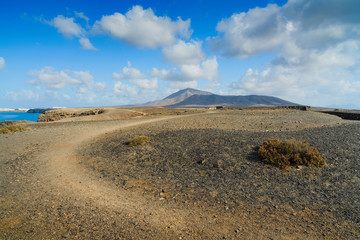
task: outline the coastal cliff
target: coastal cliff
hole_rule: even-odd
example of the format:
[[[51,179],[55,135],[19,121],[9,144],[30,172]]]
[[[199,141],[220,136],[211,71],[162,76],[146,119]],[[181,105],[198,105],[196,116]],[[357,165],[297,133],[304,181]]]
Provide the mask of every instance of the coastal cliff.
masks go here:
[[[29,113],[43,113],[50,110],[52,110],[55,108],[33,108],[35,109],[30,109],[25,112]]]
[[[82,116],[96,115],[100,114],[104,112],[104,109],[100,108],[96,108],[94,109],[68,109],[50,110],[45,112],[39,116],[38,121],[39,122],[47,122],[58,121],[65,118],[81,117]]]

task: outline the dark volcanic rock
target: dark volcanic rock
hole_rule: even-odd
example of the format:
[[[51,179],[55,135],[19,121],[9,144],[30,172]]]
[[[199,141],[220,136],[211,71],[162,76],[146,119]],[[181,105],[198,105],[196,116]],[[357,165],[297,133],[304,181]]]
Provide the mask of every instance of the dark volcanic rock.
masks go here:
[[[325,113],[337,116],[343,118],[341,119],[352,120],[360,120],[360,114],[359,112],[355,113],[355,112],[337,111],[322,111]]]
[[[279,206],[285,209],[286,205],[298,211],[308,208],[313,209],[322,214],[329,212],[346,221],[359,222],[360,204],[356,197],[360,195],[360,189],[356,183],[360,179],[359,172],[359,159],[357,155],[360,150],[359,124],[310,129],[294,132],[269,132],[227,131],[216,129],[195,129],[167,131],[142,128],[140,132],[132,131],[124,131],[108,141],[92,145],[88,157],[95,158],[96,165],[100,166],[102,176],[116,181],[118,185],[126,187],[127,180],[132,178],[145,180],[151,182],[155,186],[153,190],[148,189],[150,194],[163,186],[167,186],[167,193],[171,196],[176,196],[175,202],[203,202],[211,206],[226,206],[235,208],[245,203],[255,208]],[[271,165],[262,162],[257,155],[257,148],[265,139],[278,137],[284,139],[294,138],[298,139],[309,140],[310,144],[318,149],[327,162],[327,166],[321,169],[306,167],[285,171]],[[123,144],[130,136],[141,133],[153,137],[151,142],[143,146],[130,148]]]
[[[53,110],[53,108],[33,108],[35,109],[30,109],[26,112],[29,113],[43,113],[50,110]]]

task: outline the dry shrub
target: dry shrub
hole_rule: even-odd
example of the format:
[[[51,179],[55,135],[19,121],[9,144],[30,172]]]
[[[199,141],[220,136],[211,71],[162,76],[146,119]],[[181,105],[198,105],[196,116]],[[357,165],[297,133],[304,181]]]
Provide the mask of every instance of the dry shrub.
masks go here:
[[[6,126],[5,128],[0,129],[0,134],[5,134],[13,132],[20,132],[25,131],[27,130],[25,126],[23,125],[14,125],[10,126]]]
[[[258,154],[261,156],[264,161],[278,166],[283,169],[287,168],[291,165],[303,165],[313,167],[324,167],[326,163],[324,159],[320,155],[320,154],[316,148],[310,146],[307,141],[300,141],[293,139],[283,141],[277,138],[275,139],[269,139],[264,142],[259,148]]]
[[[143,145],[150,141],[153,138],[146,136],[135,136],[134,138],[128,139],[126,143],[124,143],[130,147],[141,145]]]

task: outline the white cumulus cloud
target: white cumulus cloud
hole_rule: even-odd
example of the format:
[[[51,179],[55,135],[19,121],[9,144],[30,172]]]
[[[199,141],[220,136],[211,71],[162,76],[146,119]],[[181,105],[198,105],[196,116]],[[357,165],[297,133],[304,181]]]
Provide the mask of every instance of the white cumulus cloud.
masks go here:
[[[93,32],[109,34],[114,37],[123,40],[132,45],[139,47],[146,47],[155,48],[172,44],[175,42],[178,37],[189,38],[191,34],[190,25],[190,20],[183,21],[180,17],[176,21],[172,21],[169,17],[161,17],[156,16],[151,8],[144,9],[140,6],[135,6],[124,15],[120,13],[115,13],[112,15],[104,16],[93,25]]]
[[[360,21],[360,3],[356,0],[346,0],[342,1],[332,0],[320,0],[316,1],[306,0],[289,0],[288,3],[281,7],[274,4],[270,4],[264,8],[258,8],[251,9],[247,12],[235,13],[230,18],[221,20],[216,28],[220,35],[208,39],[213,48],[226,56],[234,56],[240,58],[244,58],[264,52],[269,51],[276,51],[285,44],[292,42],[303,48],[313,48],[328,47],[352,36],[357,35]]]
[[[127,97],[136,97],[138,93],[137,89],[135,87],[125,84],[120,81],[116,81],[114,85],[113,92],[117,95],[119,95]]]
[[[81,84],[85,84],[86,86],[90,86],[94,83],[93,82],[94,77],[87,71],[72,71],[72,72],[75,76],[75,78],[79,80]]]
[[[55,27],[58,31],[60,33],[65,37],[69,37],[67,38],[74,36],[79,37],[84,34],[84,29],[79,24],[75,23],[75,19],[73,18],[69,18],[65,17],[62,15],[58,15],[58,16],[51,20],[51,21],[47,23]]]
[[[330,0],[320,0],[316,1],[306,0],[289,0],[285,5],[281,6],[270,4],[264,8],[255,8],[245,12],[233,14],[230,18],[221,20],[217,26],[218,36],[208,39],[213,49],[228,57],[236,57],[242,59],[267,52],[273,52],[277,56],[261,70],[251,68],[237,81],[228,86],[244,94],[254,94],[275,95],[300,103],[324,106],[331,106],[338,105],[349,106],[353,103],[360,102],[360,91],[356,87],[360,85],[360,31],[360,2],[356,0],[346,0],[342,1]]]
[[[68,85],[83,85],[89,87],[93,84],[93,76],[89,72],[85,71],[75,71],[67,70],[55,71],[53,67],[46,66],[39,70],[32,70],[27,75],[36,79],[30,80],[30,84],[36,85],[41,84],[45,85],[48,89],[57,90],[62,89]]]
[[[180,65],[179,68],[181,73],[188,79],[193,80],[204,79],[209,81],[213,81],[217,78],[218,74],[218,65],[216,57],[212,57],[205,60],[200,63],[202,64],[188,64]]]
[[[185,78],[179,73],[178,73],[176,68],[174,68],[170,70],[162,69],[160,70],[156,68],[154,68],[148,73],[153,76],[158,77],[164,80],[169,81],[181,82],[182,81],[187,81],[189,80]]]
[[[52,67],[46,66],[39,70],[33,70],[28,73],[28,75],[31,79],[29,83],[36,86],[37,90],[43,92],[41,93],[46,93],[46,97],[49,101],[53,100],[60,101],[65,101],[72,99],[74,104],[75,101],[83,103],[93,103],[100,98],[98,96],[104,95],[107,91],[105,82],[94,82],[94,76],[88,71],[76,71],[67,69],[57,71]]]
[[[129,61],[128,65],[130,65],[128,67],[124,67],[119,73],[114,72],[113,74],[113,78],[117,80],[126,80],[134,84],[138,87],[142,89],[153,89],[158,87],[158,79],[156,78],[151,79],[147,79],[145,74],[144,74],[139,70],[135,68],[130,67],[131,63]]]
[[[218,74],[218,65],[216,57],[206,59],[199,64],[189,64],[179,65],[179,73],[176,68],[169,70],[153,68],[150,72],[152,76],[161,78],[161,79],[172,82],[192,82],[198,80],[204,79],[209,81],[213,81],[217,78]]]
[[[168,62],[176,64],[199,64],[202,59],[203,61],[206,57],[203,51],[202,50],[202,42],[200,41],[196,41],[186,42],[182,40],[179,40],[176,44],[169,46],[165,47],[162,49],[162,53],[166,60]]]
[[[142,73],[138,69],[129,67],[125,67],[118,73],[114,72],[113,74],[113,78],[116,79],[126,79],[128,80],[141,78],[145,78],[146,76]]]
[[[258,71],[252,69],[248,69],[238,82],[230,84],[230,88],[242,90],[244,93],[274,95],[282,97],[300,103],[318,106],[332,106],[337,105],[349,106],[358,102],[360,94],[360,89],[359,70],[354,70],[360,64],[360,58],[358,54],[359,44],[352,41],[337,44],[337,45],[320,52],[315,50],[301,51],[301,54],[288,56],[289,52],[285,57],[281,56],[272,63],[266,70]]]
[[[58,16],[54,18],[50,21],[46,21],[44,22],[56,28],[64,37],[69,38],[75,37],[79,38],[79,42],[84,50],[97,50],[86,36],[88,35],[88,32],[79,24],[75,22],[75,18],[70,17],[66,17],[62,15],[58,15]],[[75,11],[75,15],[79,18],[86,20],[88,26],[88,22],[89,20],[81,11],[80,13],[76,12]]]
[[[145,89],[154,89],[158,87],[158,80],[157,78],[154,78],[150,79],[134,79],[130,81],[140,88]]]
[[[286,41],[286,36],[288,32],[291,32],[291,28],[287,27],[286,21],[280,16],[280,7],[271,4],[264,8],[259,8],[251,9],[246,13],[233,14],[230,18],[220,21],[216,28],[220,35],[209,40],[213,48],[226,56],[235,56],[240,58],[244,58],[266,51],[270,51],[275,49],[284,41]]]

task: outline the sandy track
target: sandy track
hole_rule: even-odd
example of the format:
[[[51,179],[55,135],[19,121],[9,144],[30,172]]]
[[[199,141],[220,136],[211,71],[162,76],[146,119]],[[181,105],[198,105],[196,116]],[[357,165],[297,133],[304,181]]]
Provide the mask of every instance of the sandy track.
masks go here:
[[[106,209],[112,206],[129,209],[129,213],[134,216],[137,202],[134,197],[127,196],[121,193],[117,193],[113,186],[109,186],[94,178],[77,165],[77,158],[74,152],[79,145],[98,136],[118,129],[137,126],[143,124],[174,118],[169,116],[153,119],[142,119],[94,123],[79,123],[71,125],[63,124],[47,125],[46,127],[19,134],[7,136],[2,136],[2,146],[5,151],[1,151],[1,169],[2,175],[0,183],[0,208],[1,212],[0,239],[35,238],[33,237],[48,239],[50,231],[54,231],[54,239],[61,238],[62,235],[67,236],[67,230],[59,229],[55,226],[47,226],[48,209],[66,205],[76,201],[77,205],[82,206],[90,204],[96,208],[106,205]],[[39,227],[45,229],[37,229]]]
[[[102,181],[78,164],[79,159],[76,153],[77,148],[85,142],[90,141],[99,136],[117,130],[175,118],[173,117],[160,117],[162,118],[141,120],[131,123],[124,124],[119,127],[112,127],[99,129],[95,131],[87,132],[79,136],[72,138],[68,143],[56,144],[50,147],[51,150],[43,153],[39,156],[42,168],[39,175],[43,178],[39,181],[50,183],[49,187],[56,187],[59,192],[65,192],[67,195],[75,197],[78,201],[92,202],[93,204],[113,210],[126,211],[129,215],[142,216],[152,213],[148,216],[146,221],[156,228],[163,228],[170,225],[174,226],[174,231],[182,231],[188,223],[188,218],[194,211],[188,211],[172,209],[165,209],[153,203],[150,203],[144,198],[136,192],[131,192],[120,189],[108,182]]]
[[[44,152],[37,157],[41,167],[38,174],[40,182],[47,183],[44,188],[48,187],[47,191],[56,191],[56,195],[72,196],[77,202],[90,203],[100,208],[112,211],[119,211],[126,212],[126,215],[131,216],[132,221],[136,222],[154,229],[158,229],[161,238],[167,238],[180,237],[186,233],[190,234],[192,237],[211,238],[220,238],[225,235],[229,235],[229,232],[233,233],[234,229],[237,229],[237,225],[232,214],[216,217],[217,224],[209,228],[206,224],[213,222],[217,212],[208,210],[206,211],[195,206],[188,208],[177,208],[170,204],[161,201],[153,200],[143,197],[142,192],[127,190],[120,188],[108,181],[103,181],[79,164],[81,160],[76,153],[78,148],[82,145],[108,133],[131,127],[136,127],[143,125],[176,118],[183,118],[188,116],[169,116],[153,119],[140,120],[114,127],[112,126],[86,132],[83,134],[75,136],[69,136],[70,139],[64,143],[57,143],[48,148],[50,151]],[[237,218],[241,217],[238,212]],[[147,184],[142,181],[142,185]]]
[[[49,128],[46,134],[42,133],[32,139],[40,142],[33,145],[19,146],[14,152],[24,152],[15,159],[17,162],[11,170],[15,172],[24,167],[17,165],[26,163],[32,171],[24,168],[22,173],[14,175],[10,182],[1,184],[7,185],[14,198],[8,198],[6,192],[1,205],[4,214],[2,220],[3,224],[0,228],[0,236],[10,236],[9,239],[25,238],[56,239],[64,237],[84,238],[81,234],[76,236],[70,223],[60,218],[52,219],[53,209],[64,209],[64,215],[74,215],[72,206],[80,207],[80,211],[89,211],[86,206],[90,206],[90,212],[94,208],[98,215],[115,214],[121,212],[121,216],[113,216],[119,221],[142,226],[141,231],[150,231],[149,235],[143,235],[152,238],[178,238],[185,233],[199,237],[222,236],[227,233],[223,231],[221,224],[214,228],[207,228],[200,219],[209,218],[211,222],[215,213],[208,212],[204,215],[204,211],[196,208],[180,209],[160,201],[150,201],[142,196],[142,192],[134,191],[126,191],[109,182],[98,178],[79,164],[80,159],[75,153],[81,145],[113,131],[176,118],[180,118],[188,116],[167,116],[153,119],[137,119],[120,122],[120,124],[109,124],[103,123],[96,128],[83,124],[79,124],[71,131],[67,130],[62,133],[60,127],[54,132]],[[121,238],[139,238],[142,234],[134,230],[128,230],[134,226],[127,226]],[[106,230],[102,229],[102,236],[108,236]],[[87,216],[83,216],[83,221],[92,220]],[[10,213],[7,207],[14,209]],[[39,135],[46,138],[40,140]],[[23,192],[31,188],[27,194]],[[111,238],[117,239],[116,234]],[[202,226],[199,226],[198,222],[202,222]],[[98,238],[91,234],[91,238]],[[227,216],[223,216],[220,222]],[[55,226],[49,226],[51,222]],[[20,138],[15,140],[21,142]],[[59,222],[62,227],[58,227]],[[51,231],[53,236],[49,236]],[[134,231],[136,235],[132,236]]]

